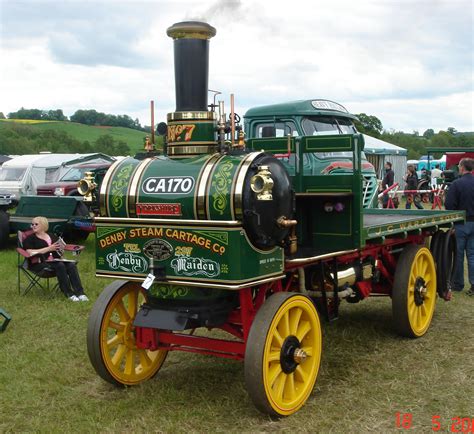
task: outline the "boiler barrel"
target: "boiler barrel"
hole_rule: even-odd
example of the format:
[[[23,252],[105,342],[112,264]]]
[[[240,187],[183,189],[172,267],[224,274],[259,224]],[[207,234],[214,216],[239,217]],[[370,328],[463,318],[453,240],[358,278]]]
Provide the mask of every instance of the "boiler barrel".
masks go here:
[[[279,227],[277,221],[279,217],[293,218],[293,193],[289,177],[282,164],[272,156],[261,152],[254,152],[249,154],[225,155],[218,153],[180,160],[174,160],[164,157],[150,158],[140,161],[131,158],[127,158],[116,163],[109,169],[102,183],[100,193],[101,216],[196,220],[240,220],[253,244],[262,249],[274,247],[288,235],[288,229]],[[251,180],[262,166],[268,167],[273,181],[273,200],[259,200],[258,195],[251,189]]]

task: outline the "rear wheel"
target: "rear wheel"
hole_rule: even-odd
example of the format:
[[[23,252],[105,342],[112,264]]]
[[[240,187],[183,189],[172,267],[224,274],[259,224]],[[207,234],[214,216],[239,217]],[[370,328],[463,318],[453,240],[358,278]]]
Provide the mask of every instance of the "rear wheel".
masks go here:
[[[136,385],[153,377],[162,366],[167,355],[167,351],[163,350],[151,351],[137,348],[135,341],[134,328],[133,324],[138,308],[145,300],[145,292],[138,283],[133,282],[115,281],[104,289],[94,305],[88,321],[87,342],[88,352],[90,360],[97,373],[105,380],[116,385]]]
[[[273,416],[288,416],[299,410],[304,404],[312,392],[319,371],[322,348],[322,339],[321,328],[318,314],[311,300],[303,295],[288,293],[276,293],[267,300],[258,312],[252,325],[248,338],[245,355],[245,381],[248,392],[255,405],[260,411]]]
[[[403,251],[399,259],[397,264],[392,295],[392,309],[395,327],[400,335],[414,338],[423,336],[430,326],[435,308],[436,298],[436,271],[432,254],[428,248],[417,245],[409,245]]]

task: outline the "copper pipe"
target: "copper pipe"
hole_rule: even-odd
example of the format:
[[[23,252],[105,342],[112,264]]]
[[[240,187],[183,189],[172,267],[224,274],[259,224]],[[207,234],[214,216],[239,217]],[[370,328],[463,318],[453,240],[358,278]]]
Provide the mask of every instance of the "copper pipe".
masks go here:
[[[155,142],[155,137],[154,118],[154,102],[152,99],[150,103],[151,105],[151,142],[154,146]]]
[[[231,110],[231,144],[232,148],[234,146],[235,128],[235,121],[234,102],[234,94],[231,94],[230,96]]]
[[[286,217],[282,216],[277,219],[277,225],[281,228],[289,228],[297,225],[297,220],[287,219]]]

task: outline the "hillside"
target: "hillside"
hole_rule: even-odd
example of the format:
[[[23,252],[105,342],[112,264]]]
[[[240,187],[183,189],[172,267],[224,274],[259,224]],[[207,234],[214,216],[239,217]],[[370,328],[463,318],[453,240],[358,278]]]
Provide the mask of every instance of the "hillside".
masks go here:
[[[144,138],[148,135],[144,132],[122,127],[113,127],[89,126],[73,122],[22,120],[14,120],[0,119],[0,129],[15,128],[15,126],[26,126],[32,129],[36,129],[40,131],[51,130],[68,134],[68,135],[81,142],[87,141],[92,144],[103,135],[111,135],[115,141],[124,141],[130,148],[132,155],[137,152],[143,149]]]

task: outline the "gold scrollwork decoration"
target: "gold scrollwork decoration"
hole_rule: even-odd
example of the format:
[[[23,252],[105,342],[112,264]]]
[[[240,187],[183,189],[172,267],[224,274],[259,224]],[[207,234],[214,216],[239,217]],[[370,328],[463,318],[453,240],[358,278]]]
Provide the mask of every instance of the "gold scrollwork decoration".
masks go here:
[[[222,216],[227,206],[228,200],[229,188],[232,182],[231,173],[233,166],[232,161],[225,161],[223,164],[219,165],[216,173],[212,182],[212,186],[216,191],[212,194],[213,202],[213,208]]]
[[[157,297],[164,298],[178,298],[185,297],[189,292],[189,288],[182,286],[159,285],[156,285],[153,289],[153,295]]]
[[[111,204],[115,212],[119,212],[123,205],[124,198],[130,179],[130,175],[133,169],[133,164],[128,164],[121,168],[111,185],[111,193],[112,197]]]

